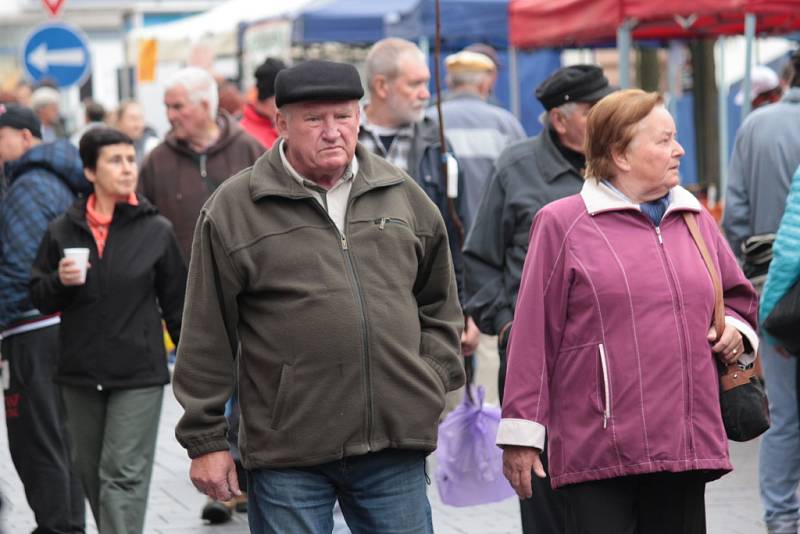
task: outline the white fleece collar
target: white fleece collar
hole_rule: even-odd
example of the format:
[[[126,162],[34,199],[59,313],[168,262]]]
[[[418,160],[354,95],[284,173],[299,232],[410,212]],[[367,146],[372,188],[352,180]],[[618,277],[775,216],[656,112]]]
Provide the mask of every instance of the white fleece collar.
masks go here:
[[[631,209],[641,211],[639,205],[623,198],[606,185],[602,183],[598,184],[594,178],[587,178],[580,193],[589,214],[594,215],[602,212]],[[671,189],[670,202],[666,213],[676,210],[686,210],[700,213],[702,206],[694,195],[679,185]]]

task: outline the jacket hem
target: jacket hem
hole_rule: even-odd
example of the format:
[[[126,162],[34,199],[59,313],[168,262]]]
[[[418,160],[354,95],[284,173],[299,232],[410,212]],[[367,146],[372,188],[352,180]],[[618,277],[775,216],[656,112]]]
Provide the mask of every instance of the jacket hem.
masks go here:
[[[633,465],[620,465],[564,474],[551,477],[551,484],[554,489],[567,485],[627,476],[664,472],[674,472],[674,473],[705,470],[718,472],[711,476],[710,480],[716,479],[733,470],[731,463],[728,459],[696,459],[694,460],[678,460],[654,462],[649,462]]]
[[[385,449],[395,449],[416,450],[431,452],[436,449],[436,441],[421,439],[405,439],[398,441],[385,440],[369,443],[362,443],[346,446],[342,450],[313,456],[306,456],[290,458],[272,458],[267,454],[250,453],[242,451],[242,464],[247,469],[304,467],[312,466],[340,460],[346,457],[363,455],[369,453],[378,452]]]

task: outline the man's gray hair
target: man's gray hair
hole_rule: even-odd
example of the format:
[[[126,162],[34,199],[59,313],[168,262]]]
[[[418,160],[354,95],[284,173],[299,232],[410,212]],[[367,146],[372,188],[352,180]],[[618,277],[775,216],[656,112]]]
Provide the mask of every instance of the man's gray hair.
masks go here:
[[[171,75],[166,84],[165,90],[169,90],[178,87],[182,87],[186,90],[189,100],[196,104],[204,101],[208,103],[209,117],[212,121],[216,119],[219,101],[217,83],[210,73],[205,70],[198,67],[191,66],[182,69]]]
[[[399,62],[401,57],[407,54],[416,54],[421,61],[425,62],[425,57],[422,51],[413,42],[398,38],[387,38],[379,41],[373,45],[368,54],[365,61],[365,73],[368,89],[371,93],[372,87],[372,82],[375,76],[382,75],[390,80],[396,77],[399,73]]]
[[[448,73],[446,78],[448,87],[453,89],[465,86],[478,86],[491,76],[491,73],[486,71],[468,71],[462,72]]]
[[[560,110],[565,117],[569,117],[577,108],[577,102],[568,102],[552,109],[555,110]],[[539,121],[541,124],[546,126],[549,122],[549,112],[550,111],[546,110],[541,113],[539,117]]]
[[[42,108],[52,104],[58,104],[60,100],[59,93],[57,90],[50,87],[45,86],[37,89],[31,94],[31,107],[32,111],[37,112]]]

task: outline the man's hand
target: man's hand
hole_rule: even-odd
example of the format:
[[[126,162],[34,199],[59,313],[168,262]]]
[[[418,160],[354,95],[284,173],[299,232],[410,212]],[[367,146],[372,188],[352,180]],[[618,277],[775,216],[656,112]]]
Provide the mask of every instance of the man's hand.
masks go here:
[[[503,471],[505,476],[515,490],[520,499],[526,499],[532,497],[533,493],[532,488],[532,470],[539,478],[544,478],[546,475],[540,459],[540,452],[537,448],[522,446],[511,446],[507,445],[503,447]]]
[[[228,501],[235,495],[239,497],[242,493],[239,487],[235,465],[231,454],[227,451],[216,451],[193,459],[191,463],[190,474],[191,481],[198,490],[214,500],[219,501]]]
[[[480,332],[472,317],[467,317],[464,330],[461,337],[461,352],[463,356],[471,356],[477,349],[480,337]]]
[[[715,344],[716,334],[716,329],[712,326],[708,333],[708,338],[709,342],[713,343],[712,350],[721,361],[727,364],[735,363],[742,355],[744,351],[744,344],[742,336],[740,332],[731,326],[726,325],[718,341]]]

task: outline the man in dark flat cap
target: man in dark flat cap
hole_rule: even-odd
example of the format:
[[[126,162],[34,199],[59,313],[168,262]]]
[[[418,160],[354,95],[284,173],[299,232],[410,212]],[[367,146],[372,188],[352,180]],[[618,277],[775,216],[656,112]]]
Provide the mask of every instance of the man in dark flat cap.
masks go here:
[[[466,240],[464,252],[464,274],[465,312],[474,318],[481,332],[497,336],[501,362],[499,382],[501,401],[505,376],[505,351],[512,323],[532,219],[541,207],[550,202],[579,192],[583,184],[584,156],[584,143],[587,115],[593,104],[614,90],[599,67],[592,65],[575,65],[558,69],[537,88],[536,95],[546,109],[541,118],[544,128],[536,137],[513,144],[503,151],[495,163],[494,174],[483,197]],[[551,489],[549,479],[534,478],[534,497],[520,502],[523,531],[527,534],[562,534],[565,530],[565,519],[560,498]]]
[[[277,125],[282,138],[251,167],[226,181],[205,203],[195,230],[182,337],[174,376],[174,391],[186,411],[175,432],[192,459],[191,477],[196,487],[214,499],[228,500],[240,487],[227,445],[224,405],[238,376],[241,417],[239,441],[243,464],[248,470],[249,521],[252,533],[331,532],[333,503],[338,499],[352,533],[433,532],[426,493],[425,456],[436,448],[437,424],[446,393],[465,383],[459,356],[459,335],[463,323],[444,223],[438,210],[409,176],[357,144],[362,86],[357,71],[351,65],[310,60],[280,72],[276,80]]]

